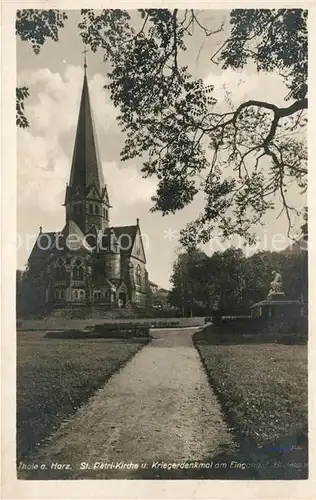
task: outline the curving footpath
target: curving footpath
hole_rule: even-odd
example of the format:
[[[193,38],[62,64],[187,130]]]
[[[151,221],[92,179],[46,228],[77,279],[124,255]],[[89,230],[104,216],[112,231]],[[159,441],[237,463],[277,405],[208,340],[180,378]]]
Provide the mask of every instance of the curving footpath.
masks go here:
[[[93,396],[88,403],[66,422],[59,429],[51,438],[48,444],[39,451],[32,463],[42,469],[18,472],[18,477],[22,479],[106,479],[154,477],[163,462],[170,463],[185,461],[201,461],[224,452],[233,450],[235,445],[224,421],[220,406],[208,382],[198,354],[192,342],[192,336],[196,329],[188,329],[156,330],[152,333],[155,339],[138,353]],[[146,463],[146,470],[139,466]]]

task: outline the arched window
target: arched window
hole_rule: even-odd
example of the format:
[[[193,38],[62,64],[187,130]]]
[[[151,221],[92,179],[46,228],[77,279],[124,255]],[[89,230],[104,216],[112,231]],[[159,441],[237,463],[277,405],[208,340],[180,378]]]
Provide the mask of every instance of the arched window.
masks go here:
[[[102,292],[99,290],[95,290],[93,294],[94,301],[95,300],[101,300],[102,298]]]
[[[85,290],[79,290],[79,296],[81,299],[85,298]]]
[[[73,290],[73,295],[74,299],[78,299],[78,291],[77,290]]]
[[[138,265],[136,269],[136,284],[140,286],[141,284],[141,269],[139,265]]]
[[[56,267],[55,271],[56,273],[56,280],[65,280],[66,278],[66,268],[63,259],[59,259],[56,263]]]
[[[74,264],[73,269],[73,279],[76,280],[82,281],[84,278],[84,271],[83,262],[79,259],[77,259]]]
[[[63,289],[56,289],[54,295],[56,299],[64,299],[65,297],[65,293]]]

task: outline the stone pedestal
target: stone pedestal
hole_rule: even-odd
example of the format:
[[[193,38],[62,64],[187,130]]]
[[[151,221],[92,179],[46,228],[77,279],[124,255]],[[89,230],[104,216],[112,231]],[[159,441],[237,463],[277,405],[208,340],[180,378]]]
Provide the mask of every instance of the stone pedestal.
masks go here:
[[[267,300],[273,301],[286,300],[285,293],[280,291],[281,292],[276,292],[272,291],[271,293],[270,291],[267,297]]]
[[[275,319],[283,318],[285,319],[301,317],[302,313],[302,303],[297,300],[287,300],[284,294],[278,293],[274,294],[269,294],[266,300],[264,300],[255,304],[251,307],[251,316],[260,318]]]
[[[298,300],[289,300],[287,299],[283,290],[283,282],[281,274],[274,271],[272,272],[273,280],[270,285],[270,290],[267,296],[267,299],[255,304],[251,307],[251,316],[253,317],[267,319],[293,319],[302,316],[303,304]]]

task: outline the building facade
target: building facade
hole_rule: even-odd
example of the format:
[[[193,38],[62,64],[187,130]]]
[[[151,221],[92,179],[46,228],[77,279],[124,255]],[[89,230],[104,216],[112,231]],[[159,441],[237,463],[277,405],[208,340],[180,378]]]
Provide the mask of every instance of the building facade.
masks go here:
[[[148,275],[146,267],[146,258],[138,218],[136,224],[119,227],[111,227],[111,207],[107,187],[104,181],[91,107],[87,77],[85,68],[79,113],[70,176],[65,195],[65,227],[59,232],[43,232],[42,227],[29,257],[24,280],[28,285],[36,303],[40,306],[45,305],[52,308],[64,307],[68,305],[101,304],[107,307],[127,307],[134,305],[145,306],[148,287]]]

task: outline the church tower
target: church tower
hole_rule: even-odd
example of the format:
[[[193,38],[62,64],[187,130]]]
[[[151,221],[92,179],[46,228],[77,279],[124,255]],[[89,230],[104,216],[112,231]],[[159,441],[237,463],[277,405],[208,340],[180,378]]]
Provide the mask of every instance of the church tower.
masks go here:
[[[28,269],[24,279],[26,300],[25,311],[50,311],[54,315],[53,309],[66,308],[70,306],[71,310],[80,310],[80,314],[93,313],[92,306],[105,311],[110,308],[135,306],[140,308],[145,307],[148,281],[145,252],[138,218],[134,225],[112,226],[109,219],[110,204],[106,185],[103,176],[93,119],[85,63],[83,81],[69,183],[67,186],[65,198],[66,223],[61,231],[45,232],[41,228],[28,260]],[[70,236],[77,236],[74,241]]]
[[[66,209],[66,224],[72,219],[85,234],[94,226],[99,230],[103,230],[109,227],[109,214],[110,204],[106,186],[104,182],[101,162],[100,160],[90,100],[86,71],[87,66],[85,62],[84,67],[84,76],[79,113],[74,147],[72,161],[70,179],[66,189],[65,205]]]

